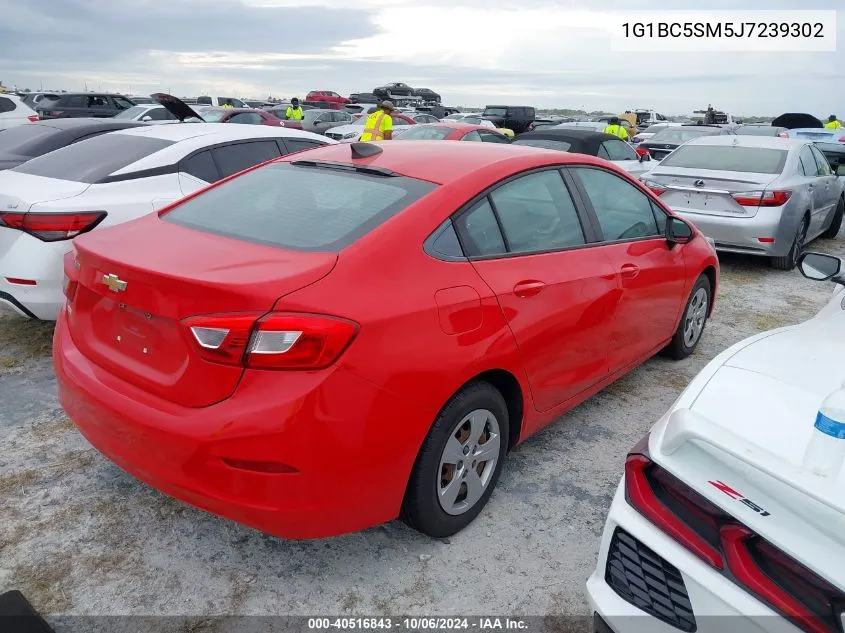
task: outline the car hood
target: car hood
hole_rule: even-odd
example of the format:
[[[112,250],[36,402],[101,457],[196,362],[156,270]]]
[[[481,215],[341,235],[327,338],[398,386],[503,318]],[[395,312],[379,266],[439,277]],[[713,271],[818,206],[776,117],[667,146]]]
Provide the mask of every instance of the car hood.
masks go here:
[[[199,114],[184,102],[176,97],[165,93],[156,93],[151,96],[154,101],[164,107],[181,121],[188,119],[195,118],[201,121],[203,120]]]
[[[351,133],[355,133],[362,134],[364,130],[364,126],[360,125],[344,124],[346,125],[334,126],[328,130],[333,136],[338,135],[342,136]]]
[[[770,124],[774,127],[784,127],[789,129],[802,128],[823,128],[822,122],[813,115],[805,113],[784,113],[773,120]]]

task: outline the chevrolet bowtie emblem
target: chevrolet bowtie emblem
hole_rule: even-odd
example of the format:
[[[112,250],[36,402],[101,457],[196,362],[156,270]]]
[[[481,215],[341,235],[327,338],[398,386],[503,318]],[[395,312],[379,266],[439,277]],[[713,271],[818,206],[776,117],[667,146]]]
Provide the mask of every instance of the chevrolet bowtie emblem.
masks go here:
[[[128,283],[120,279],[114,274],[107,274],[103,276],[101,281],[113,292],[120,292],[125,291]]]

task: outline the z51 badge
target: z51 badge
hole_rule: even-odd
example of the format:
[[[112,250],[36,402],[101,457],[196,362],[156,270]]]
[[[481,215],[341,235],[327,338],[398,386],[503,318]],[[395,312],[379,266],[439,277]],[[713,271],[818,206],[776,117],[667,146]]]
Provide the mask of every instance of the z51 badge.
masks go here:
[[[707,482],[733,499],[740,502],[763,517],[770,516],[770,513],[750,500],[742,494],[721,481],[709,481]]]

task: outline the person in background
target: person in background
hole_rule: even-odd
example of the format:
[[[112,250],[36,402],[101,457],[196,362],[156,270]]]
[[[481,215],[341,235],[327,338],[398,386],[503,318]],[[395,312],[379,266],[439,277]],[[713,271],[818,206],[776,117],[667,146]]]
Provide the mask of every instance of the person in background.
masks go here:
[[[364,127],[364,131],[360,139],[362,141],[369,141],[392,140],[392,120],[391,113],[395,111],[395,105],[390,101],[384,101],[378,105],[378,109],[368,116]]]
[[[291,105],[286,109],[285,118],[288,120],[303,120],[303,111],[298,98],[295,97],[291,99]]]
[[[830,115],[828,121],[824,127],[828,129],[839,129],[843,126],[837,119],[836,115]]]
[[[627,132],[624,127],[620,123],[620,119],[617,117],[612,117],[610,120],[609,125],[604,129],[604,133],[613,135],[619,138],[624,141],[628,141],[628,136]]]
[[[226,99],[224,103],[223,103],[221,107],[224,108],[234,108],[234,105],[230,99]]]

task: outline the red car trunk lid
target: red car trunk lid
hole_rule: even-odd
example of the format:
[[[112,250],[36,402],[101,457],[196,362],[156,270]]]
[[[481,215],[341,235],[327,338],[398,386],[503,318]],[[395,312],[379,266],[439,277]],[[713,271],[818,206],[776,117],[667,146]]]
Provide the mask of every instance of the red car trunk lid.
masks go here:
[[[87,358],[128,382],[168,400],[189,407],[206,407],[232,395],[244,369],[208,362],[196,353],[190,333],[180,321],[195,315],[271,310],[277,298],[320,280],[330,272],[337,261],[337,254],[297,252],[235,240],[163,222],[154,214],[112,229],[93,232],[76,241],[78,285],[67,320],[75,343]]]

